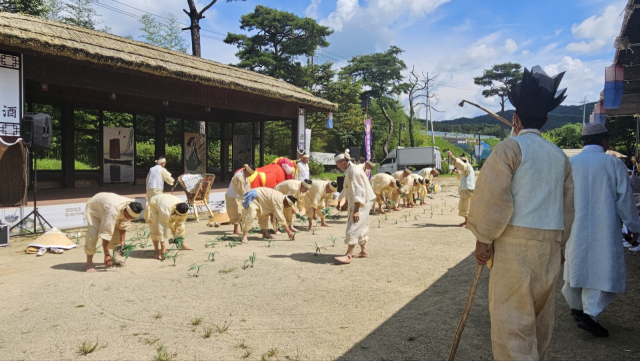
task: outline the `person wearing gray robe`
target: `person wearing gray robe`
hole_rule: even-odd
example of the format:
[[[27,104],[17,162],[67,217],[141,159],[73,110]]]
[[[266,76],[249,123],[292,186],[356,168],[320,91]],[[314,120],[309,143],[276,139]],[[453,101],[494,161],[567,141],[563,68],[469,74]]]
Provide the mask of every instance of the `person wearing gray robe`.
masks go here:
[[[623,223],[633,235],[633,240],[637,242],[640,223],[626,167],[622,161],[604,152],[609,147],[607,127],[600,123],[586,124],[583,129],[582,138],[584,145],[583,152],[569,159],[573,170],[574,190],[575,219],[565,251],[564,286],[562,292],[579,327],[599,337],[608,337],[608,331],[598,323],[598,317],[612,302],[616,294],[626,292],[626,272],[624,252],[620,234]]]

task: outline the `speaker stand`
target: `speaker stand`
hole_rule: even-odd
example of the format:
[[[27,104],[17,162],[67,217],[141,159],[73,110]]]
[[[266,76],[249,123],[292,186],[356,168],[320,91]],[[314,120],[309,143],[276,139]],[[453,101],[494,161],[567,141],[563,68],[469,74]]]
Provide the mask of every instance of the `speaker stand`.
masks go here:
[[[18,228],[21,230],[21,234],[30,234],[35,235],[46,231],[45,225],[48,225],[50,229],[53,228],[49,222],[39,213],[37,206],[37,155],[35,149],[33,153],[34,165],[34,174],[33,191],[34,209],[26,216],[16,224],[10,228],[13,230],[14,228]],[[26,225],[32,216],[33,218],[33,231],[26,229]],[[29,155],[29,148],[27,148],[27,158]],[[40,221],[40,227],[38,227],[38,221]]]

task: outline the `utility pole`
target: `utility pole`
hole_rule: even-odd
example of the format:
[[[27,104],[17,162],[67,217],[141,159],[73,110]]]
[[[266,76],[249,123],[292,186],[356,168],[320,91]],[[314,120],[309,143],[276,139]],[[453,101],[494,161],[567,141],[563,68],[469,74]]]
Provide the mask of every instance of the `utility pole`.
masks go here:
[[[583,101],[583,126],[585,125],[586,121],[586,102],[587,104],[586,95]]]

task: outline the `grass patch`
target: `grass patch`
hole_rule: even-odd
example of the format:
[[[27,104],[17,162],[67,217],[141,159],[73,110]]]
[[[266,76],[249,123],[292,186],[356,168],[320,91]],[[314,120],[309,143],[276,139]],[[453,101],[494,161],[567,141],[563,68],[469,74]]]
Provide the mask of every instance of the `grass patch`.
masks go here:
[[[203,338],[208,339],[212,335],[213,331],[213,329],[211,328],[206,328],[204,333]]]
[[[247,350],[243,353],[242,358],[243,359],[245,359],[251,356],[253,352],[254,351],[248,350]]]
[[[86,340],[81,343],[83,344],[78,345],[78,351],[81,355],[85,355],[85,356],[95,351],[99,348],[99,344],[97,340],[95,344],[93,344],[89,341]]]
[[[214,328],[215,328],[217,332],[221,334],[227,332],[232,323],[232,321],[228,323],[226,320],[222,326],[221,326],[217,324],[214,324]]]
[[[238,268],[234,267],[230,267],[232,268],[224,268],[218,271],[221,274],[227,274],[236,270]]]
[[[142,339],[141,337],[140,342],[141,342],[146,345],[154,345],[157,341],[161,340],[157,337],[153,337],[151,338],[146,338]]]
[[[196,318],[195,318],[191,320],[191,324],[194,326],[200,325],[202,323],[203,319],[204,318],[198,317]]]
[[[238,348],[243,349],[248,349],[249,346],[245,344],[244,339],[242,342],[235,346]]]
[[[316,177],[313,178],[316,178],[323,179],[331,181],[336,181],[339,174],[334,173],[330,172],[324,172],[322,173]]]
[[[38,159],[37,164],[37,170],[62,170],[62,161],[57,159]],[[96,170],[100,167],[92,167],[92,166],[76,160],[75,163],[75,170]]]

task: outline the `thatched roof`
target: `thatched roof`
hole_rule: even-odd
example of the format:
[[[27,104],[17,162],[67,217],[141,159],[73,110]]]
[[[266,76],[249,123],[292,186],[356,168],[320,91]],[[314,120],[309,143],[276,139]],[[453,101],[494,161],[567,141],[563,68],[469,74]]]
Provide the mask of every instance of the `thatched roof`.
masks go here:
[[[121,67],[155,75],[180,79],[233,90],[241,91],[327,110],[334,110],[338,107],[330,102],[314,96],[302,89],[280,80],[250,71],[136,41],[97,31],[69,25],[41,18],[16,14],[0,13],[0,44],[22,49],[29,49],[47,54],[100,64]]]

